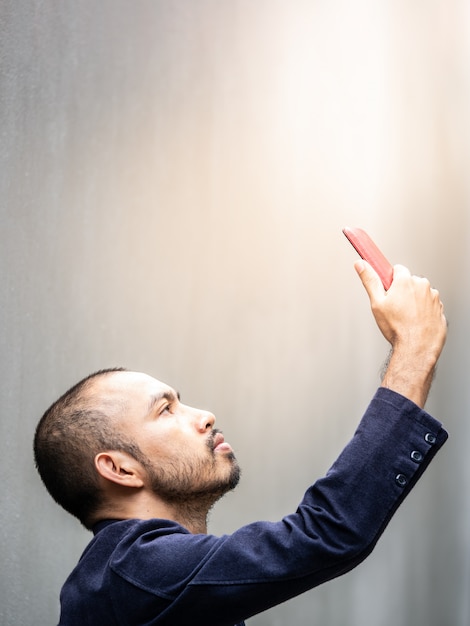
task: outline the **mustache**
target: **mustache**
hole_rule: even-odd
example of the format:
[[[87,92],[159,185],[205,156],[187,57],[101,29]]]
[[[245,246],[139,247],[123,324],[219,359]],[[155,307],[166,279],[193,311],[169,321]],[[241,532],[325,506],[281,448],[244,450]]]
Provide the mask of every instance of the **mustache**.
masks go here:
[[[216,435],[221,434],[223,432],[219,429],[212,429],[208,436],[206,443],[206,444],[212,452],[214,451],[215,447],[215,439]]]

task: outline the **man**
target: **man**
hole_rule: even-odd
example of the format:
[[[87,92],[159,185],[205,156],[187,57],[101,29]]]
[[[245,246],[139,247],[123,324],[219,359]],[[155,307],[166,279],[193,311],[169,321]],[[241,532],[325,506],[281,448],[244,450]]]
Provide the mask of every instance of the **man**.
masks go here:
[[[395,265],[393,285],[385,293],[376,272],[366,263],[358,260],[355,266],[369,296],[376,323],[393,348],[384,378],[351,440],[326,475],[308,489],[296,512],[275,523],[252,523],[227,536],[218,537],[206,534],[207,513],[216,501],[239,482],[239,469],[231,447],[215,427],[213,414],[184,405],[173,389],[147,375],[123,370],[103,370],[81,381],[54,403],[39,422],[34,442],[37,467],[52,496],[95,534],[61,592],[61,625],[92,625],[231,626],[243,624],[243,620],[352,569],[370,553],[390,519],[448,436],[441,424],[423,410],[439,355],[445,342],[447,326],[438,292],[430,287],[428,280],[411,276],[406,268]]]

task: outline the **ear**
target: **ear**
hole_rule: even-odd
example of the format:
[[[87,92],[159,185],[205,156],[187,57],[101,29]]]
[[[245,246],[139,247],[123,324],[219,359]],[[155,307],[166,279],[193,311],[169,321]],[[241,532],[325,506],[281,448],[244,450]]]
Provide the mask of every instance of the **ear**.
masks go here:
[[[130,455],[121,451],[107,451],[98,453],[95,458],[95,467],[99,474],[105,479],[124,487],[128,487],[139,488],[143,486],[143,470],[139,463]]]

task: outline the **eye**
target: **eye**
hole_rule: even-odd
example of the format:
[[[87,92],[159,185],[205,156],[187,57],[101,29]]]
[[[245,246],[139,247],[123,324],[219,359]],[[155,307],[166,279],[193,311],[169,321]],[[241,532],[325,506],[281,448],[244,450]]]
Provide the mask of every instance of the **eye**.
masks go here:
[[[171,413],[171,404],[166,404],[162,409],[160,414]]]

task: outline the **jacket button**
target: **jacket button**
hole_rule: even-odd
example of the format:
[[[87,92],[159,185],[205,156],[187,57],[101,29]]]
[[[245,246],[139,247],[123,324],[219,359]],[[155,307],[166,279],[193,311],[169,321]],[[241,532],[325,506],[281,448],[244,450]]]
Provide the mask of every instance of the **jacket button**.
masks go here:
[[[423,457],[422,453],[416,450],[415,450],[411,452],[411,458],[414,462],[418,463],[422,461]]]
[[[404,487],[407,483],[407,479],[405,475],[401,474],[397,474],[395,478],[396,483],[401,487]]]
[[[426,433],[425,437],[424,437],[426,442],[430,444],[434,444],[436,441],[436,436],[431,433]]]

